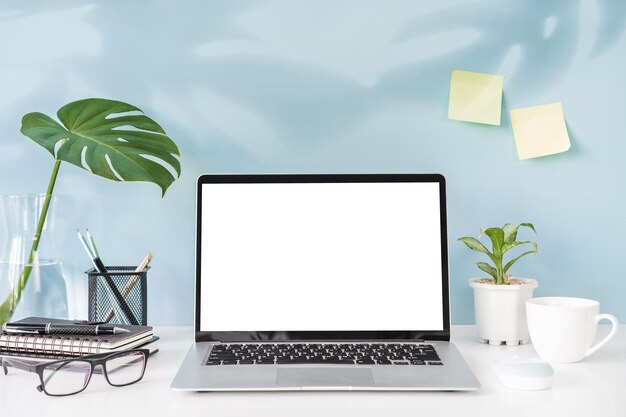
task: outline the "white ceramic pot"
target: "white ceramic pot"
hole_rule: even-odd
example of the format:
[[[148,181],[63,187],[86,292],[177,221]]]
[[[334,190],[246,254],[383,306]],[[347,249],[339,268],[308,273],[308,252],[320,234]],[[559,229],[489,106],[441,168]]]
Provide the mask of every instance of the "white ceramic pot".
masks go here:
[[[517,278],[510,278],[523,282],[523,284],[513,285],[498,285],[477,282],[484,278],[475,278],[470,280],[470,286],[474,289],[475,317],[479,342],[495,345],[505,344],[510,345],[527,344],[530,340],[526,315],[526,300],[532,298],[534,289],[538,287],[537,281],[533,279]]]

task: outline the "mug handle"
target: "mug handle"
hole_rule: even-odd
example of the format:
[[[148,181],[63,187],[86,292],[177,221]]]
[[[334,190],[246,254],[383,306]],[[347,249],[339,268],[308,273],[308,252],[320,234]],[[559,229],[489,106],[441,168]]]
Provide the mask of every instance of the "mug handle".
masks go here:
[[[594,346],[587,350],[585,354],[585,358],[589,356],[605,345],[617,332],[619,324],[618,319],[614,316],[610,314],[597,314],[594,320],[597,325],[602,319],[606,319],[612,322],[612,327],[610,333],[602,340]]]

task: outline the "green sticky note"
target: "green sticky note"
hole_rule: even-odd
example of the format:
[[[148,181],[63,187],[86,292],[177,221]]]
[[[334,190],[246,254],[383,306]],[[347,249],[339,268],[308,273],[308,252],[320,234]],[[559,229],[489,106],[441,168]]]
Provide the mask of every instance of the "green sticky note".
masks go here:
[[[550,155],[567,151],[571,146],[567,130],[561,102],[513,110],[510,113],[511,123],[519,159],[527,159]]]
[[[494,125],[501,125],[501,115],[503,84],[504,76],[459,70],[453,70],[451,78],[448,115],[449,119]]]

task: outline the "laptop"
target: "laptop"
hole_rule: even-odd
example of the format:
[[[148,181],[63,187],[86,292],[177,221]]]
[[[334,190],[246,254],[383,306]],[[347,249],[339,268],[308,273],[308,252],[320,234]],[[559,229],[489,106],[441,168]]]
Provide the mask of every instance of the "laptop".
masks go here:
[[[374,390],[476,390],[481,386],[457,349],[450,341],[450,324],[445,179],[439,174],[315,174],[227,175],[203,175],[197,180],[195,320],[195,339],[170,387],[176,390],[210,391]]]

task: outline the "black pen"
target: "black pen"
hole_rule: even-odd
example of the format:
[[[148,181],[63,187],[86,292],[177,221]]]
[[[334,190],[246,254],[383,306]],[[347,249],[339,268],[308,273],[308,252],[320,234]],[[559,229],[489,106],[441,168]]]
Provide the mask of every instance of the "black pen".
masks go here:
[[[61,324],[47,323],[33,324],[19,323],[7,323],[1,328],[5,333],[14,334],[38,334],[61,335],[65,334],[72,335],[111,335],[127,333],[131,331],[124,328],[107,325]]]

